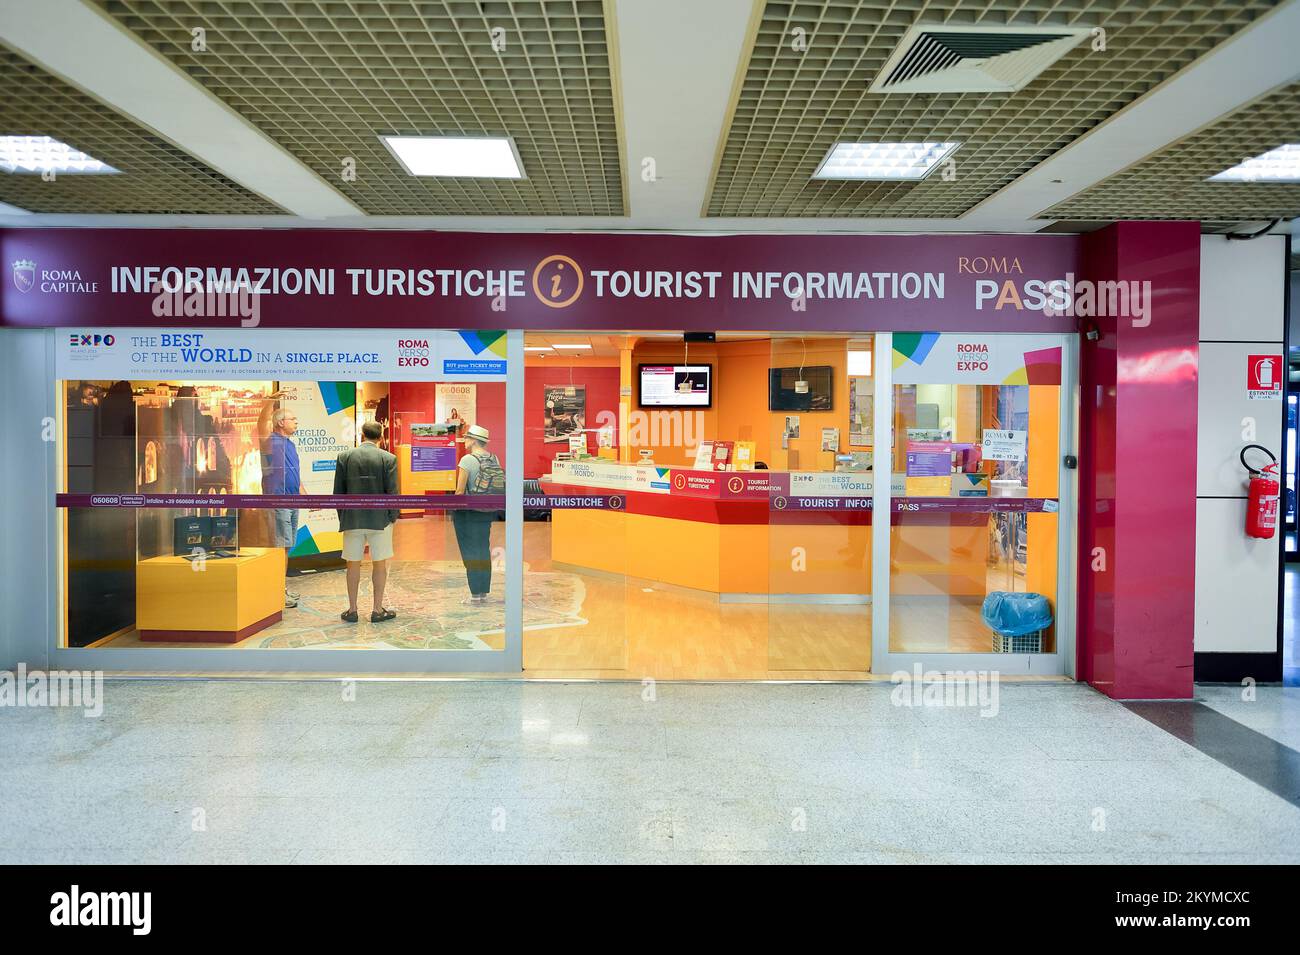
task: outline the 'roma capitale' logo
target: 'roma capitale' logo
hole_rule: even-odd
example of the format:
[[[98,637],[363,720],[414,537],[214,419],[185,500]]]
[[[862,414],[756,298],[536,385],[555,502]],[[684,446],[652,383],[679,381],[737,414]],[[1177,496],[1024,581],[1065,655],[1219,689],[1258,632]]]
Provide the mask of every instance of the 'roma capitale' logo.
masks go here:
[[[35,279],[36,263],[31,260],[21,260],[14,261],[12,267],[12,276],[15,287],[21,292],[28,292],[35,286]]]

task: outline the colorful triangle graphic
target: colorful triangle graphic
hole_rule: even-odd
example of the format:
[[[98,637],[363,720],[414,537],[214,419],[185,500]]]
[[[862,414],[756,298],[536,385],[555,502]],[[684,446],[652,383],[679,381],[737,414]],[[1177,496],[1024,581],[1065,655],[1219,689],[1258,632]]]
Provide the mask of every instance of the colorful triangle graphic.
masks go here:
[[[356,386],[354,382],[327,382],[323,381],[318,383],[322,401],[328,414],[332,415],[344,410],[355,406],[356,398]]]
[[[926,359],[939,339],[939,333],[929,332],[896,332],[893,337],[893,357],[892,366],[897,369],[909,360],[918,365],[923,364]]]
[[[487,350],[502,358],[506,357],[506,332],[496,330],[459,330],[458,334],[476,356]]]

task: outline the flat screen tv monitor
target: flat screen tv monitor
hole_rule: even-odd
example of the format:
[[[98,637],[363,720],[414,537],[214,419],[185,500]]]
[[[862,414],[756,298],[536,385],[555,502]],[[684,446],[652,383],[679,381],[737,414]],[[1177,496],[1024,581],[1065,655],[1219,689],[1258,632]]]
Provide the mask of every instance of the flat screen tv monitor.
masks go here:
[[[712,404],[712,364],[679,365],[665,364],[639,364],[640,407],[710,408]]]
[[[806,366],[801,369],[797,367],[769,368],[769,411],[833,411],[833,370],[831,366]],[[805,394],[796,391],[796,382],[800,380],[808,381],[809,388]]]

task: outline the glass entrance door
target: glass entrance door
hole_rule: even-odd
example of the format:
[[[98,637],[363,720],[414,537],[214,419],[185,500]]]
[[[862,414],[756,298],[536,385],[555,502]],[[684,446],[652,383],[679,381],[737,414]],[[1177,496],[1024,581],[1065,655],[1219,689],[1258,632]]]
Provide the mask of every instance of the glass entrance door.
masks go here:
[[[888,508],[888,520],[877,520],[873,658],[876,673],[911,670],[918,661],[926,669],[987,669],[1004,673],[1059,674],[1069,672],[1073,641],[1072,474],[1063,464],[1071,445],[1074,344],[1067,336],[924,333],[893,333],[876,351],[883,374],[877,376],[877,434],[892,435],[892,447],[881,446],[876,454],[878,482],[876,513]]]

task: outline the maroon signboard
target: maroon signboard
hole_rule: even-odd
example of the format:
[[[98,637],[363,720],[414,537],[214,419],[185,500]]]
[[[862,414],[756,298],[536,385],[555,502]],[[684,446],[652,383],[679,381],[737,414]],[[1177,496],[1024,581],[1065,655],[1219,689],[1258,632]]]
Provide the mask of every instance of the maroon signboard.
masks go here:
[[[312,230],[140,230],[12,229],[0,231],[0,249],[7,274],[0,283],[0,312],[5,326],[56,327],[480,328],[758,330],[1073,331],[1074,319],[1051,312],[1049,283],[1071,282],[1079,260],[1079,237],[1066,235],[760,235],[704,236],[620,233],[526,234]]]

